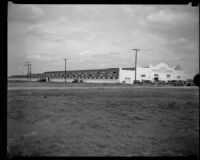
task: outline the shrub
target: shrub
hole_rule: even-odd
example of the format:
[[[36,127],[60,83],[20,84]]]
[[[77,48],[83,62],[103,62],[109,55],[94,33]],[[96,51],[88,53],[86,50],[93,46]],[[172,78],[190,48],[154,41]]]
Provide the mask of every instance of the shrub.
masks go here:
[[[195,76],[193,80],[193,82],[194,82],[196,86],[200,86],[200,74],[199,74],[195,75]]]

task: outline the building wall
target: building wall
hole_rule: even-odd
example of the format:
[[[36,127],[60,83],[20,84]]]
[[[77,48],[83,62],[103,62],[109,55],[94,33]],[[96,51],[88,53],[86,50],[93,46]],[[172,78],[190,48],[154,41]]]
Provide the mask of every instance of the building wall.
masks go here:
[[[186,80],[186,78],[185,74],[183,70],[174,70],[173,79],[176,80]]]
[[[80,79],[83,80],[83,83],[119,83],[119,80],[117,79]],[[56,78],[52,78],[51,77],[50,82],[65,82],[65,81],[64,77],[63,79]],[[66,79],[66,82],[70,82],[74,81],[74,79]]]
[[[133,84],[133,83],[135,76],[135,72],[132,70],[127,70],[120,68],[119,69],[119,81],[118,79],[119,83]]]
[[[66,74],[66,82],[71,82],[76,79],[81,80],[86,83],[122,83],[133,84],[133,83],[135,79],[135,70],[132,68],[110,68],[106,69],[87,70],[83,70],[67,71]],[[158,65],[154,66],[150,65],[149,67],[137,67],[137,80],[141,81],[146,80],[153,82],[155,81],[155,76],[157,75],[158,76],[158,80],[164,81],[173,80],[186,80],[184,77],[184,71],[182,70],[177,70],[174,68],[172,68],[167,65],[163,63],[159,63]],[[46,72],[39,74],[32,74],[32,81],[36,81],[42,78],[46,78],[47,81],[54,82],[65,82],[65,72],[63,71],[54,71],[52,72]],[[10,78],[10,79],[14,80],[18,80],[27,81],[27,75],[15,75]]]
[[[11,77],[7,79],[10,81],[27,81],[27,78],[15,78]]]
[[[151,79],[153,82],[156,81],[155,78],[158,77],[158,81],[159,80],[167,82],[169,80],[173,80],[174,68],[169,67],[167,64],[163,63],[160,63],[155,66],[150,65],[149,67],[151,71]]]
[[[9,81],[28,81],[27,78],[23,77],[24,78],[8,78]],[[31,81],[35,82],[33,81],[38,81],[40,79],[38,78],[31,78]]]
[[[59,78],[50,78],[49,82],[65,82],[65,79],[61,78],[63,79]],[[66,80],[66,82],[71,82],[73,80],[68,80],[70,79]],[[47,79],[47,81],[48,81],[48,80]]]
[[[137,80],[141,81],[144,80],[151,80],[152,79],[151,76],[151,72],[150,68],[138,67],[137,68],[137,78],[136,76]],[[135,72],[134,74],[134,79],[135,77]]]
[[[154,78],[158,77],[158,80],[165,81],[166,82],[170,80],[173,80],[173,71],[164,71],[152,70],[151,73],[151,81],[153,82],[157,80]]]
[[[118,81],[119,73],[119,68],[108,68],[110,69],[105,69],[87,70],[80,70],[70,71],[66,71],[66,80],[67,82],[71,82],[76,79],[79,80],[83,80],[83,82],[88,83],[108,83],[116,82],[117,79]],[[44,74],[48,81],[49,78],[49,81],[62,82],[66,81],[65,80],[65,72],[63,71],[57,71],[53,72],[45,72]]]
[[[7,80],[13,80],[24,81],[28,81],[29,80],[29,76],[27,75],[13,75]],[[31,75],[31,81],[37,81],[41,79],[41,78],[45,78],[43,74],[39,73],[34,73],[32,74]]]
[[[88,83],[119,83],[118,79],[114,80],[115,79],[109,79],[105,80],[107,79],[102,80],[98,79],[94,80],[86,79],[88,80],[83,80],[83,82]]]
[[[182,70],[175,70],[175,68],[171,67],[164,63],[159,63],[158,65],[154,66],[150,65],[149,67],[137,67],[137,77],[136,77],[138,81],[148,80],[152,82],[154,82],[156,81],[155,77],[159,78],[157,80],[164,81],[166,82],[172,80],[186,80],[184,75],[184,71]],[[124,83],[132,84],[135,79],[135,70],[127,70],[120,68],[120,73],[119,82],[121,83],[125,82]]]
[[[158,80],[164,81],[166,82],[172,80],[187,80],[184,77],[184,71],[182,70],[175,70],[175,68],[171,67],[164,63],[159,63],[158,65],[154,66],[150,65],[150,66],[145,68],[143,67],[137,67],[137,80],[141,81],[144,80],[149,80],[153,82],[157,81],[155,79],[157,76],[158,78]],[[142,75],[145,75],[145,77],[140,76]]]

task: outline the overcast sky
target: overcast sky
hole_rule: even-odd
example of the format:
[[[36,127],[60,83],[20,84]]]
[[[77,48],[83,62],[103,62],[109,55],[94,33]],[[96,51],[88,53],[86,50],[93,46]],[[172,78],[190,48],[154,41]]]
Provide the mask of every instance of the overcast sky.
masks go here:
[[[68,58],[67,65],[67,70],[92,69],[118,67],[134,67],[134,61],[135,51],[130,49],[137,48],[141,49],[138,55],[138,66],[145,66],[154,65],[163,62],[172,67],[180,64],[190,76],[196,73],[199,69],[199,14],[198,7],[187,6],[183,5],[25,5],[9,3],[8,6],[8,75],[26,73],[28,69],[24,66],[26,59],[32,62],[32,73],[38,73],[48,71],[64,70],[64,58]]]

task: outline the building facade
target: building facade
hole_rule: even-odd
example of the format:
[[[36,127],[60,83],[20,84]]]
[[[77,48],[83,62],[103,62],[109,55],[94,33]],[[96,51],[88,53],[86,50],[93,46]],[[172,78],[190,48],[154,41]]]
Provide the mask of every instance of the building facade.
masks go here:
[[[75,80],[81,81],[87,83],[120,83],[133,84],[133,83],[135,79],[135,68],[109,68],[107,69],[102,69],[86,70],[82,70],[66,71],[66,82],[71,82]],[[137,71],[136,80],[139,81],[148,81],[153,82],[160,81],[164,81],[166,82],[174,80],[186,80],[184,77],[184,70],[179,68],[174,67],[169,67],[167,64],[163,63],[159,63],[158,65],[152,66],[154,65],[149,65],[149,67],[137,67]],[[65,71],[53,71],[49,72],[45,72],[40,74],[31,74],[31,81],[37,81],[40,79],[46,79],[46,81],[53,82],[65,82]],[[11,77],[11,79],[16,80],[27,80],[28,76],[26,75],[15,75]]]
[[[66,71],[66,82],[71,82],[75,80],[81,80],[86,83],[118,83],[119,75],[119,68],[107,68],[109,69],[104,69],[86,70],[82,70]],[[63,71],[56,71],[52,72],[44,72],[44,74],[46,78],[47,81],[58,82],[64,82],[65,80],[65,72]]]
[[[137,80],[141,81],[144,80],[148,80],[152,82],[160,81],[164,81],[166,82],[170,81],[175,80],[175,81],[186,80],[185,78],[185,74],[183,69],[178,68],[174,67],[170,67],[166,64],[164,63],[160,63],[154,66],[152,65],[149,65],[149,67],[138,67],[137,72]]]

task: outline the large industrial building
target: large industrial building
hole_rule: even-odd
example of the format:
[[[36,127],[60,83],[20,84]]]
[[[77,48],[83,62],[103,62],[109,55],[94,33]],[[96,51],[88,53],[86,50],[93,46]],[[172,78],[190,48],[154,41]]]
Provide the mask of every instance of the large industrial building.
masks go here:
[[[82,70],[66,71],[66,82],[71,82],[75,80],[78,80],[87,83],[122,83],[133,84],[133,83],[135,79],[135,68],[109,68],[107,69],[102,69],[86,70]],[[163,63],[159,63],[158,65],[152,66],[154,65],[149,65],[149,67],[137,67],[136,72],[136,80],[139,81],[149,81],[153,82],[158,81],[164,81],[166,82],[174,80],[186,80],[185,77],[184,70],[179,68],[180,67],[169,67],[167,64]],[[65,82],[65,71],[49,71],[51,72],[47,72],[36,74],[31,74],[31,81],[37,81],[41,79],[45,79],[50,82]],[[26,80],[30,76],[24,75],[14,75],[9,79],[16,80]]]

